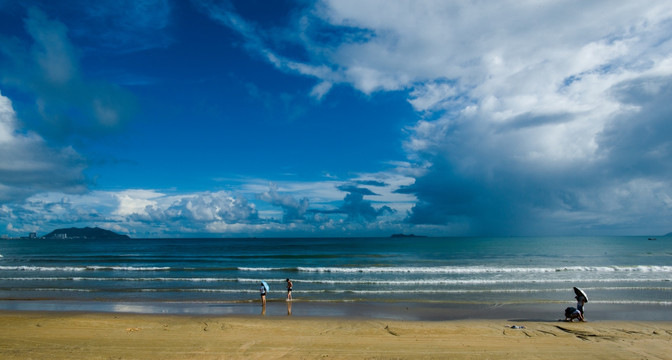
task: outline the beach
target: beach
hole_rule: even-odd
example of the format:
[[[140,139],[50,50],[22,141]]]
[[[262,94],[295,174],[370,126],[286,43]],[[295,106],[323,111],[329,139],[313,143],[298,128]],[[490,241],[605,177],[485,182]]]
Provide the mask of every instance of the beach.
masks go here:
[[[585,322],[533,321],[517,322],[495,319],[439,321],[408,321],[335,317],[223,316],[157,315],[117,313],[99,313],[2,311],[0,315],[0,358],[8,359],[256,359],[297,358],[359,359],[383,358],[411,359],[434,358],[469,359],[568,359],[584,358],[605,359],[669,359],[669,345],[672,340],[672,322],[608,321]]]
[[[301,358],[357,359],[368,358],[533,359],[669,359],[669,345],[672,335],[670,239],[654,241],[633,237],[533,238],[482,238],[474,238],[194,239],[133,239],[111,242],[83,239],[56,243],[48,240],[22,241],[0,240],[0,359],[252,359]],[[585,308],[587,323],[558,322],[567,306],[576,306],[574,286],[584,289],[590,299]],[[259,285],[262,280],[270,285],[266,310],[259,304]],[[287,277],[294,283],[293,302],[285,302]]]

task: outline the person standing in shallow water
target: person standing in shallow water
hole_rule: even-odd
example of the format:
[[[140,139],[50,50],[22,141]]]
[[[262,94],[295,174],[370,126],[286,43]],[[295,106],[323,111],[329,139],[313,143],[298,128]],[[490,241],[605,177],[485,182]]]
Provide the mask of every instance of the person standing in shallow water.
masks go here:
[[[260,293],[262,305],[263,306],[265,307],[266,303],[266,298],[267,292],[266,294],[266,289],[263,283],[260,283],[261,287],[260,288]]]
[[[292,301],[292,295],[293,285],[289,278],[286,279],[287,285],[287,297],[286,301]]]

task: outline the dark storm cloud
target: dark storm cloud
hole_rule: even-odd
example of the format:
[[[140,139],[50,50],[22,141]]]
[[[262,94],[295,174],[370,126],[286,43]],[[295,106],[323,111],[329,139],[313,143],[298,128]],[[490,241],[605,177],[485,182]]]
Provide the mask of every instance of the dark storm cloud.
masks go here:
[[[468,234],[473,235],[515,234],[524,229],[524,218],[532,215],[530,199],[539,202],[539,192],[528,188],[517,179],[504,174],[493,182],[459,173],[445,160],[436,158],[433,165],[425,175],[417,178],[414,184],[397,190],[398,193],[414,194],[419,200],[409,213],[406,222],[415,225],[445,225],[449,227],[470,229]]]
[[[451,144],[449,150],[438,148],[422,153],[431,166],[414,184],[400,189],[396,192],[415,195],[419,200],[409,213],[406,221],[412,224],[454,225],[469,228],[472,234],[519,234],[547,232],[558,234],[593,231],[635,231],[637,224],[646,223],[655,231],[660,232],[671,226],[668,218],[672,205],[672,132],[672,77],[647,78],[617,83],[609,92],[626,110],[619,112],[606,122],[604,128],[595,138],[597,148],[592,156],[564,161],[530,162],[514,147],[491,150],[492,144],[483,143],[480,150],[468,136],[459,138],[450,133],[440,146]],[[523,120],[517,119],[508,128],[523,129],[535,126],[533,117]],[[550,119],[542,118],[538,126],[564,123],[564,116]],[[458,132],[463,135],[475,130],[465,125]],[[575,114],[573,121],[581,117]]]
[[[647,78],[630,81],[618,85],[614,90],[615,96],[623,103],[637,108],[615,118],[605,129],[598,138],[601,154],[606,157],[605,165],[608,177],[620,179],[628,179],[644,177],[668,181],[672,175],[672,77]]]

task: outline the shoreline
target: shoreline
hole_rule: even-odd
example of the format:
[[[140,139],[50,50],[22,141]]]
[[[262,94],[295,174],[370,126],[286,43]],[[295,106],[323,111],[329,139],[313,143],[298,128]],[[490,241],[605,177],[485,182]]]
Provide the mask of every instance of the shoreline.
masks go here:
[[[57,359],[85,358],[90,359],[120,358],[125,359],[141,359],[154,358],[169,359],[308,358],[351,359],[376,358],[440,358],[463,359],[483,358],[496,359],[552,359],[601,358],[608,359],[667,358],[672,337],[672,321],[605,321],[578,323],[527,321],[512,322],[499,319],[436,321],[411,321],[325,317],[229,316],[67,312],[0,311],[0,359],[42,358]]]
[[[0,312],[102,313],[109,314],[215,316],[289,317],[344,318],[366,320],[429,321],[478,320],[499,320],[553,322],[564,317],[564,308],[576,305],[570,302],[564,303],[521,303],[509,304],[413,302],[321,302],[296,300],[291,302],[276,300],[268,302],[265,308],[257,301],[233,303],[229,302],[165,302],[131,301],[116,302],[108,301],[30,300],[0,300]],[[586,320],[591,321],[672,321],[671,306],[646,304],[642,305],[590,303],[586,308]]]

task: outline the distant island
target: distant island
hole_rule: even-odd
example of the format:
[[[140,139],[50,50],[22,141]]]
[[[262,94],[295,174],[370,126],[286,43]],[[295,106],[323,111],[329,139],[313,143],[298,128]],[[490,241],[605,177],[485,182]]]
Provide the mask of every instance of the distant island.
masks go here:
[[[96,227],[94,228],[89,227],[81,228],[72,228],[56,229],[42,238],[51,239],[102,239],[106,240],[113,239],[129,239],[131,238],[127,235],[118,234],[114,232]]]
[[[391,237],[394,238],[406,238],[421,237],[425,237],[427,236],[411,234],[406,234],[400,233],[398,234],[392,234]]]

